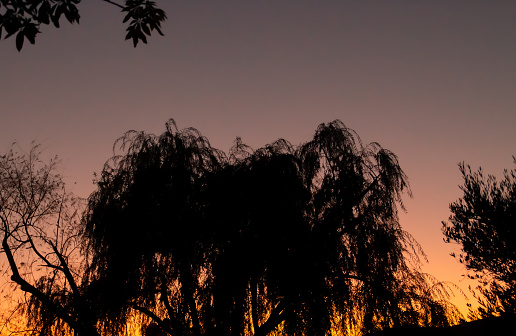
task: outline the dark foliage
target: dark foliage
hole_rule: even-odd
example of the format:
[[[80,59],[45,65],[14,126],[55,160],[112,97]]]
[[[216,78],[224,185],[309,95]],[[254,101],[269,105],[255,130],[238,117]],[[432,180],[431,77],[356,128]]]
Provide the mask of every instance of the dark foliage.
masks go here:
[[[0,40],[4,29],[6,33],[4,39],[16,35],[16,47],[19,52],[22,49],[25,39],[34,44],[41,25],[49,25],[51,22],[55,28],[60,28],[60,19],[64,16],[69,23],[79,23],[80,17],[79,11],[77,7],[82,0],[0,0]],[[161,23],[166,19],[166,15],[164,11],[157,7],[154,1],[144,0],[125,0],[124,5],[108,0],[101,0],[119,7],[125,14],[124,23],[129,22],[127,30],[126,40],[131,39],[135,47],[141,41],[147,44],[147,37],[155,30],[162,36]]]
[[[210,146],[209,142],[194,129],[177,130],[174,121],[169,121],[166,132],[159,136],[130,131],[114,145],[121,153],[108,161],[98,181],[98,188],[90,197],[85,219],[85,239],[91,260],[83,282],[90,284],[88,296],[100,319],[113,333],[120,329],[134,313],[138,312],[153,320],[163,331],[172,335],[266,335],[273,331],[277,334],[324,335],[332,329],[345,333],[351,330],[373,331],[400,325],[449,325],[455,316],[446,300],[446,288],[418,271],[417,265],[420,252],[418,245],[399,225],[397,211],[403,193],[409,186],[394,154],[375,143],[364,147],[356,134],[338,121],[320,125],[312,141],[295,147],[283,139],[254,151],[237,140],[228,155]]]
[[[516,324],[516,315],[512,314],[508,314],[500,317],[487,317],[483,319],[469,322],[463,322],[457,325],[446,327],[413,327],[413,326],[388,329],[367,336],[410,336],[414,335],[421,336],[474,336],[497,335],[505,335],[513,329]]]
[[[478,288],[482,295],[479,299],[480,306],[478,312],[481,317],[506,313],[514,313],[516,309],[516,169],[504,172],[504,179],[499,182],[491,175],[485,176],[481,168],[474,173],[469,166],[461,165],[460,170],[464,179],[464,185],[460,187],[464,194],[460,199],[450,205],[451,215],[449,219],[449,223],[443,222],[443,231],[447,242],[455,242],[461,245],[462,253],[456,258],[474,273],[470,277],[479,280],[482,285]]]
[[[140,40],[141,41],[146,44],[147,40],[146,36],[151,36],[151,32],[155,30],[162,36],[164,35],[161,30],[161,24],[166,18],[165,12],[161,9],[157,8],[154,1],[142,0],[126,0],[125,6],[123,6],[122,12],[126,12],[123,22],[125,23],[129,21],[129,25],[127,29],[126,40],[131,39],[135,48]]]

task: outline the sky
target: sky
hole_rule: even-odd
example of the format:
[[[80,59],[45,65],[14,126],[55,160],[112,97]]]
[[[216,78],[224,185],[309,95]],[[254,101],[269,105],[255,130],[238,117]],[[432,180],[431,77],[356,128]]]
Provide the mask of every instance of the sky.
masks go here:
[[[169,17],[163,25],[164,38],[154,34],[147,45],[141,44],[135,49],[130,41],[124,41],[125,28],[119,8],[99,0],[91,0],[80,3],[81,23],[73,25],[63,22],[60,29],[44,26],[34,45],[26,44],[21,52],[16,51],[14,38],[0,41],[0,152],[5,152],[14,141],[27,150],[32,140],[42,144],[46,154],[60,156],[66,182],[77,195],[86,197],[94,190],[93,173],[101,171],[104,163],[111,155],[114,141],[130,129],[160,134],[165,130],[165,122],[172,117],[180,128],[195,127],[215,146],[227,152],[237,136],[255,149],[281,138],[297,144],[310,140],[318,124],[339,119],[358,133],[364,143],[376,142],[395,153],[410,182],[414,198],[405,197],[406,213],[401,214],[401,225],[421,244],[430,261],[423,268],[440,280],[454,282],[470,296],[464,267],[448,254],[459,251],[459,246],[444,243],[440,224],[450,216],[449,204],[461,196],[458,163],[465,162],[501,178],[504,168],[514,169],[512,156],[516,154],[516,1],[344,1],[340,0],[188,1],[156,1]],[[455,297],[455,302],[465,311],[464,300]]]

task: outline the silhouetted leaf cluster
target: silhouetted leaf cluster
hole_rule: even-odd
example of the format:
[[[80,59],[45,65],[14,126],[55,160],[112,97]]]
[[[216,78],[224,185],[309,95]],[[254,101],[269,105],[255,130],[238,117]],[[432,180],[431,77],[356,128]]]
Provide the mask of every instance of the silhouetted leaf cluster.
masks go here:
[[[16,48],[20,51],[23,46],[25,38],[34,45],[36,36],[40,32],[39,29],[40,24],[48,25],[51,21],[56,28],[60,27],[60,19],[63,14],[69,23],[79,22],[80,16],[76,5],[80,3],[80,0],[41,0],[37,1],[25,0],[16,1],[10,0],[0,0],[0,40],[2,37],[2,30],[5,29],[6,33],[4,38],[8,38],[16,33]]]
[[[60,20],[63,15],[69,23],[79,23],[80,15],[77,6],[82,0],[0,0],[0,40],[2,37],[4,28],[6,33],[4,40],[16,34],[16,47],[19,52],[22,49],[25,39],[34,45],[36,37],[40,32],[40,25],[49,25],[51,22],[56,28],[60,28]],[[134,46],[140,41],[147,43],[147,36],[150,36],[152,31],[155,30],[162,36],[161,24],[166,18],[165,12],[157,7],[154,1],[144,0],[126,0],[124,5],[108,0],[103,1],[114,5],[122,9],[126,13],[123,23],[129,22],[126,39],[132,39]]]
[[[128,39],[132,39],[135,48],[140,40],[146,44],[147,40],[146,35],[150,36],[152,31],[156,30],[162,37],[164,33],[160,30],[161,24],[166,18],[165,12],[161,9],[157,8],[154,1],[142,0],[128,0],[122,11],[127,13],[123,21],[124,23],[130,20],[127,30],[126,40]]]
[[[84,223],[90,263],[83,282],[89,284],[88,293],[99,319],[112,332],[118,332],[135,310],[149,317],[165,332],[171,335],[266,335],[273,331],[287,335],[325,335],[332,329],[346,332],[353,329],[373,331],[397,325],[449,325],[456,313],[446,300],[449,293],[447,287],[418,271],[418,257],[423,254],[416,242],[399,225],[397,211],[403,193],[409,186],[394,154],[375,143],[363,146],[358,136],[339,121],[320,125],[311,141],[295,147],[283,139],[253,151],[238,138],[228,154],[216,149],[194,128],[179,130],[171,120],[165,132],[158,136],[131,131],[114,144],[118,154],[108,161],[97,183],[98,188],[90,197]]]
[[[499,183],[493,175],[485,175],[481,168],[477,171],[472,171],[469,165],[460,164],[460,170],[464,179],[464,184],[460,188],[464,194],[460,199],[450,205],[451,215],[449,219],[449,223],[443,222],[443,231],[447,242],[456,242],[461,245],[462,253],[457,258],[470,270],[474,272],[470,277],[479,280],[482,285],[478,288],[482,296],[478,297],[480,305],[478,313],[482,317],[504,313],[515,313],[516,307],[516,169],[504,172],[504,178]]]

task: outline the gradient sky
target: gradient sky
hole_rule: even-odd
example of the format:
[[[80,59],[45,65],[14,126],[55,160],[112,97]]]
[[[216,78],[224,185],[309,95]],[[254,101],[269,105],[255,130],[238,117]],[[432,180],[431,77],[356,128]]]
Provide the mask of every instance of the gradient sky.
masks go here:
[[[180,128],[195,127],[216,147],[228,151],[237,135],[254,149],[283,137],[294,144],[309,140],[318,124],[338,119],[357,132],[365,143],[376,141],[396,154],[409,178],[414,197],[405,199],[408,213],[401,216],[402,225],[421,244],[430,259],[424,269],[444,281],[452,281],[467,290],[467,282],[461,276],[466,270],[448,254],[459,249],[443,242],[440,223],[450,215],[448,205],[460,196],[458,185],[462,183],[457,164],[462,161],[501,177],[504,168],[514,168],[512,155],[516,155],[516,1],[331,1],[285,0],[253,1],[157,1],[169,17],[162,28],[166,37],[152,36],[148,45],[133,46],[124,40],[123,16],[116,7],[98,0],[87,0],[80,5],[81,25],[62,23],[62,29],[43,27],[35,46],[26,44],[20,54],[16,51],[14,38],[0,41],[0,151],[5,152],[14,140],[27,149],[32,139],[43,144],[46,154],[60,156],[66,180],[78,195],[85,197],[94,189],[93,176],[111,155],[113,142],[126,131],[132,129],[161,134],[168,118],[174,118]]]

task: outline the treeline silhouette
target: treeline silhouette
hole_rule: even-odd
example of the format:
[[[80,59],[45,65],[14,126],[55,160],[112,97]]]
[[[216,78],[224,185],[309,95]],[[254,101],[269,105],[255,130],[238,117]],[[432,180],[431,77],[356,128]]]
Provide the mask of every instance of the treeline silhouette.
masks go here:
[[[54,238],[47,236],[41,241],[53,251],[47,262],[49,273],[32,285],[19,274],[11,278],[32,296],[25,310],[30,328],[42,335],[58,334],[62,329],[84,336],[124,334],[129,323],[154,324],[166,335],[326,335],[332,330],[344,334],[355,332],[369,333],[396,326],[448,326],[458,321],[460,314],[448,301],[449,289],[429,275],[420,272],[419,263],[424,255],[419,245],[399,224],[398,207],[403,208],[402,195],[410,192],[406,176],[400,167],[396,156],[376,143],[363,145],[358,135],[339,121],[319,125],[312,140],[297,146],[281,139],[254,151],[238,138],[227,154],[211,146],[208,140],[193,128],[179,130],[171,119],[160,136],[130,130],[114,144],[115,154],[106,164],[96,182],[98,188],[90,195],[80,222],[63,222],[62,208],[52,208],[63,226],[71,226],[75,245],[82,253],[72,269],[67,249],[60,249]],[[18,266],[13,255],[22,245],[37,250],[30,232],[6,217],[3,221],[3,249],[8,253],[11,270]],[[46,256],[38,251],[34,259]],[[60,188],[50,190],[58,196]]]
[[[516,322],[516,315],[513,313],[508,313],[500,316],[487,316],[481,319],[446,327],[423,327],[407,326],[388,329],[368,335],[371,336],[410,336],[414,335],[423,336],[475,336],[498,335],[504,335],[511,334],[514,329],[514,326]]]

